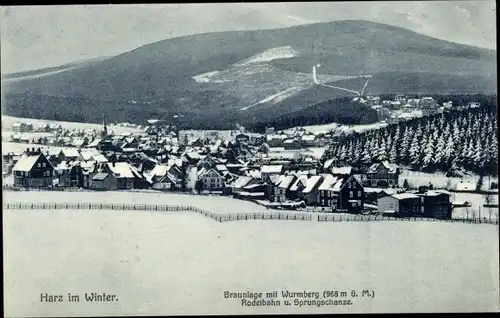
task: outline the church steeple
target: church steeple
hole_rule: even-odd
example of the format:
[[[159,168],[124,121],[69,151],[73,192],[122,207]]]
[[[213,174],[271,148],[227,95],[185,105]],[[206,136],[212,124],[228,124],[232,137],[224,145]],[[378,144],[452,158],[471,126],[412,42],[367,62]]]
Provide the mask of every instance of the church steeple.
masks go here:
[[[108,133],[106,123],[105,116],[103,113],[103,128],[102,135],[103,139],[105,137],[107,137]]]

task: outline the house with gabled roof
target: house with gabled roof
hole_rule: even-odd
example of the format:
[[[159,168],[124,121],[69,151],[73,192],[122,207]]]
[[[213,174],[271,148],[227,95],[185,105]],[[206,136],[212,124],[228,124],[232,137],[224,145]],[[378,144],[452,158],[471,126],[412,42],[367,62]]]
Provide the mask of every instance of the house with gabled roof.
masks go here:
[[[173,190],[181,187],[181,179],[174,173],[179,172],[178,167],[174,165],[170,165],[158,164],[154,168],[150,173],[146,175],[146,179],[152,184],[152,189],[165,190]]]
[[[399,217],[403,217],[422,216],[422,212],[420,206],[421,199],[418,195],[410,193],[399,193],[397,194],[389,195],[378,198],[377,203],[378,211],[380,214]]]
[[[318,189],[320,193],[319,200],[320,206],[329,207],[334,211],[337,210],[353,212],[357,212],[364,208],[365,197],[364,188],[359,180],[353,175],[341,175],[323,174],[323,181]]]
[[[77,148],[82,148],[87,146],[88,144],[88,138],[84,137],[86,138],[77,138],[72,140],[71,142],[71,146]]]
[[[271,199],[271,201],[276,202],[285,202],[290,195],[290,188],[297,178],[297,176],[293,174],[288,174],[290,175],[280,175],[279,180],[274,184],[274,188],[273,195]]]
[[[293,200],[302,199],[302,193],[303,189],[305,189],[307,185],[308,176],[304,174],[300,174],[296,176],[298,177],[297,178],[290,187],[289,191],[289,195],[288,199]]]
[[[260,170],[261,171],[261,175],[263,182],[268,182],[271,175],[278,175],[282,174],[283,170],[283,165],[263,165]]]
[[[233,193],[237,193],[243,191],[244,187],[251,185],[255,185],[260,184],[258,180],[250,176],[240,176],[231,184],[232,192]]]
[[[203,168],[198,175],[198,179],[202,181],[202,190],[213,192],[211,191],[222,191],[225,185],[224,180],[224,175],[214,168],[206,169]]]
[[[203,169],[201,168],[209,169],[216,166],[217,162],[216,161],[212,156],[208,155],[206,155],[197,162],[197,165],[198,169]]]
[[[371,165],[366,173],[366,186],[386,188],[389,187],[393,188],[398,187],[399,181],[398,183],[400,171],[398,165],[384,161],[380,163],[375,163]]]
[[[111,173],[100,172],[92,176],[89,186],[90,189],[97,190],[113,191],[118,189],[118,181],[115,176],[115,175]]]
[[[306,187],[302,190],[302,194],[305,202],[308,205],[318,205],[318,204],[320,200],[319,190],[318,189],[323,179],[323,176],[319,175],[311,175],[313,176],[309,176],[306,182]]]
[[[78,159],[80,156],[78,149],[74,148],[66,148],[59,151],[58,155],[59,162],[65,161],[69,161],[78,160]]]
[[[117,180],[117,189],[131,189],[145,181],[143,176],[139,173],[135,167],[126,162],[114,162],[110,162],[101,164],[101,170],[98,172],[112,173]]]
[[[46,156],[40,151],[40,148],[36,149],[32,148],[33,149],[27,149],[18,160],[12,169],[14,178],[14,187],[33,187],[44,188],[53,186],[54,168],[51,163],[47,160]]]

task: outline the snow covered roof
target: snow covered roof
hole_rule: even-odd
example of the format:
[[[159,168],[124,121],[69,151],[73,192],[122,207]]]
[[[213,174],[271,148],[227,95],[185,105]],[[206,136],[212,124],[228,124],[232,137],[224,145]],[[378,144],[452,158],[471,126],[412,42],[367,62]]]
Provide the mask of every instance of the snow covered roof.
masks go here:
[[[126,162],[116,162],[114,163],[106,163],[108,167],[115,176],[115,177],[120,178],[133,178],[140,177],[140,173],[139,175],[136,174],[138,174],[137,170],[128,163]]]
[[[327,159],[323,165],[323,168],[326,169],[327,169],[331,166],[334,161],[334,159],[328,159],[328,161]]]
[[[345,178],[340,178],[336,180],[330,188],[329,190],[337,192],[340,191],[340,190],[342,186],[346,180],[343,179]]]
[[[288,189],[293,181],[294,181],[295,177],[296,176],[290,175],[286,176],[284,176],[284,177],[280,183],[279,183],[278,187],[284,189]]]
[[[65,170],[70,169],[70,167],[67,161],[63,161],[54,168],[57,170]]]
[[[263,192],[238,192],[238,195],[242,196],[246,196],[255,197],[263,196],[266,194]]]
[[[330,174],[323,174],[324,178],[322,183],[319,187],[318,189],[321,190],[330,190],[335,183],[337,182],[339,178]]]
[[[160,177],[164,176],[167,172],[169,170],[170,166],[166,165],[162,165],[158,164],[159,165],[156,165],[150,173],[151,176],[156,176]]]
[[[23,154],[16,163],[14,167],[13,166],[13,171],[23,171],[27,172],[31,170],[36,162],[39,158],[41,154],[32,155],[24,154]]]
[[[267,135],[266,138],[268,141],[276,139],[280,139],[282,140],[287,138],[289,137],[285,134],[269,134],[271,135]]]
[[[304,135],[301,137],[303,141],[314,141],[316,137],[315,135]]]
[[[310,156],[314,158],[318,159],[322,158],[326,151],[326,148],[314,147],[316,148],[308,148],[304,151],[301,153],[305,156]]]
[[[182,159],[174,157],[170,159],[168,159],[168,165],[175,165],[179,167],[183,165]]]
[[[316,187],[323,177],[320,175],[316,175],[318,176],[312,176],[309,178],[308,178],[305,189],[304,188],[303,193],[309,193]]]
[[[86,162],[82,162],[80,163],[80,167],[85,170],[93,170],[94,166],[96,162],[94,161],[88,161]]]
[[[307,184],[307,179],[308,179],[307,175],[299,175],[297,179],[290,188],[291,191],[297,191],[298,189],[299,184],[301,184],[301,183],[305,185]]]
[[[96,154],[92,156],[92,159],[100,163],[104,163],[109,161],[108,160],[103,154]]]
[[[394,194],[391,196],[399,200],[412,199],[419,199],[420,197],[414,194],[410,193],[402,193],[398,194]]]
[[[248,185],[253,178],[249,176],[240,176],[239,178],[234,181],[233,186],[235,188],[242,188],[247,185]]]
[[[251,170],[246,171],[246,174],[254,178],[259,179],[262,177],[261,172],[260,170],[253,169]]]
[[[193,159],[200,159],[202,156],[197,152],[189,152],[187,153],[186,154],[186,155]]]
[[[270,152],[279,152],[286,151],[284,147],[269,147],[268,150]]]
[[[197,173],[198,177],[202,176],[207,170],[204,168],[203,168],[197,171]]]
[[[223,172],[223,171],[227,171],[227,167],[223,164],[217,164],[215,167],[218,171]]]
[[[283,166],[281,165],[263,165],[261,169],[261,173],[274,174],[279,174],[282,172],[283,168]]]
[[[273,174],[269,176],[269,178],[272,184],[278,185],[277,184],[282,180],[284,176],[283,175]]]
[[[107,173],[97,173],[92,179],[92,180],[101,181],[108,177],[110,175]]]
[[[477,184],[473,182],[460,182],[456,184],[456,186],[455,190],[458,191],[475,191],[477,186]]]
[[[364,190],[365,193],[379,193],[385,190],[381,188],[377,188],[365,187]]]
[[[199,177],[203,177],[204,175],[209,173],[210,172],[215,172],[218,176],[223,177],[223,176],[220,172],[213,168],[208,169],[204,169],[204,168],[199,171],[198,170],[198,175]]]
[[[60,153],[67,157],[78,157],[79,155],[79,153],[77,149],[73,148],[64,148],[66,149],[62,149]]]
[[[85,140],[83,139],[75,139],[72,141],[72,145],[76,146],[80,146],[85,143]]]
[[[398,168],[399,167],[395,164],[390,164],[389,162],[385,161],[381,162],[383,163],[375,163],[371,165],[368,171],[370,173],[376,172],[376,171],[379,167],[382,164],[385,168],[389,170],[388,172],[391,173],[396,173]]]
[[[352,173],[353,169],[353,167],[347,166],[345,167],[333,167],[331,171],[333,173],[331,174],[342,175],[349,175]]]
[[[256,188],[262,186],[261,184],[249,184],[251,185],[247,185],[243,187],[244,189],[248,190]]]
[[[444,194],[450,195],[451,194],[447,191],[433,190],[431,190],[426,192],[422,195],[429,196],[438,196]]]
[[[94,154],[94,153],[90,151],[85,150],[80,153],[81,158],[86,161],[91,160]]]

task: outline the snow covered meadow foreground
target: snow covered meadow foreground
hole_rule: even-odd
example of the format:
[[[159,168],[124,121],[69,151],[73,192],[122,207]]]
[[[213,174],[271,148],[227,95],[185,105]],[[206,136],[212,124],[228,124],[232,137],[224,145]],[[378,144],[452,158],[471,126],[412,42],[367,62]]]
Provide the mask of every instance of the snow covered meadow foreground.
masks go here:
[[[4,210],[4,304],[6,316],[48,316],[196,314],[287,313],[498,311],[499,284],[498,227],[486,224],[437,223],[425,222],[333,222],[258,220],[219,223],[192,212],[101,211],[97,210]],[[296,292],[346,291],[352,301],[351,306],[284,306],[282,297],[280,307],[242,307],[241,300],[224,298],[224,292],[269,292],[286,290]],[[200,197],[196,200],[160,194],[117,193],[98,193],[103,202],[163,204],[201,204],[220,213],[243,212],[263,208],[249,203],[218,197]],[[5,191],[4,202],[96,202],[90,193],[10,192]],[[115,294],[119,301],[98,303],[85,301],[84,293]],[[41,294],[63,295],[63,303],[41,302]],[[351,298],[351,290],[359,292],[366,289],[375,291],[374,298],[361,297]],[[67,293],[80,296],[79,302],[68,302]]]

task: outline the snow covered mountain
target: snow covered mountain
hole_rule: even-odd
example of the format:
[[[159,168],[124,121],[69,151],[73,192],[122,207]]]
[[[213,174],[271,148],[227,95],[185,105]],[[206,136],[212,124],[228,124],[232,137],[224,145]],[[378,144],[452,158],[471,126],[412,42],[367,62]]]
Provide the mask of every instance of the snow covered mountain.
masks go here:
[[[140,120],[153,117],[171,118],[174,114],[183,113],[182,122],[193,127],[226,127],[235,123],[247,124],[272,119],[278,115],[305,110],[309,107],[333,98],[353,96],[349,93],[314,85],[311,73],[312,65],[321,64],[319,76],[323,82],[358,90],[364,85],[357,77],[366,73],[373,76],[366,90],[366,94],[401,93],[486,93],[496,91],[495,51],[442,41],[397,27],[365,21],[337,21],[269,30],[220,32],[180,37],[154,43],[114,57],[89,62],[50,72],[23,74],[12,74],[3,79],[2,107],[5,114],[35,118],[48,118],[64,120],[100,121],[104,112],[112,120]]]

